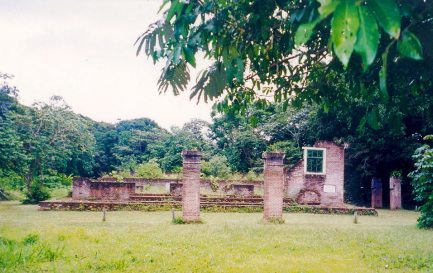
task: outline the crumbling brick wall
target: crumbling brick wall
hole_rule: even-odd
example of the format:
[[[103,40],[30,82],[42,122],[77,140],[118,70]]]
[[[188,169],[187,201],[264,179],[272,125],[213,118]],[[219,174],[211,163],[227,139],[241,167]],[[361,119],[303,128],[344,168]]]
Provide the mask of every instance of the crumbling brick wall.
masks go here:
[[[344,200],[344,147],[333,142],[329,141],[318,141],[313,147],[326,149],[326,158],[324,158],[326,166],[325,174],[308,174],[304,173],[305,164],[304,159],[300,161],[291,168],[285,170],[285,190],[286,196],[303,203],[315,204],[319,198],[321,205],[337,206],[343,204]]]
[[[73,186],[72,195],[72,199],[77,200],[85,200],[89,199],[90,195],[90,185],[91,181],[89,179],[80,177],[74,177],[72,182]]]
[[[92,182],[90,187],[91,193],[91,197],[100,200],[116,200],[121,201],[128,200],[131,195],[135,193],[135,183],[131,182]]]
[[[128,200],[131,195],[135,193],[135,183],[131,182],[108,182],[92,181],[89,179],[77,177],[73,179],[72,199],[77,200],[116,200],[121,201]]]

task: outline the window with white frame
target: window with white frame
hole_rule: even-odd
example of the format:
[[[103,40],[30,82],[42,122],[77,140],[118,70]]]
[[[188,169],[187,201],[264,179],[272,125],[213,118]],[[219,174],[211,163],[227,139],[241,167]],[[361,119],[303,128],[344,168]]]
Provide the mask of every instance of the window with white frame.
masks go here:
[[[306,147],[304,147],[304,172],[308,174],[325,174],[326,172],[326,149],[324,148]]]

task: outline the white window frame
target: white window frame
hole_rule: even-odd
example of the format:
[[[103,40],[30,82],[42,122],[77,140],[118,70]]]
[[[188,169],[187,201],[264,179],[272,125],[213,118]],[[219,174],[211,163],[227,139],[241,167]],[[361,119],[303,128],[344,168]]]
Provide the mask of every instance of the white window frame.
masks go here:
[[[304,160],[304,174],[319,175],[325,175],[326,173],[326,148],[310,147],[302,147],[302,148],[304,152],[303,158]],[[319,150],[323,151],[322,171],[323,172],[308,172],[307,169],[307,158],[308,150]]]

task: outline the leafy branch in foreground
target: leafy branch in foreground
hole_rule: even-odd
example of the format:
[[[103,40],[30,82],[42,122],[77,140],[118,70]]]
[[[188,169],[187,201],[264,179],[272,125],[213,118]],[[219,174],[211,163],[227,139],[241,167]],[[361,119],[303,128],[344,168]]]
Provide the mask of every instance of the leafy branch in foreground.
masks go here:
[[[242,111],[248,103],[258,101],[262,104],[271,101],[290,103],[294,100],[313,101],[323,104],[330,92],[320,95],[308,91],[308,86],[320,83],[321,79],[310,76],[317,69],[343,71],[357,85],[373,86],[381,90],[384,100],[394,93],[389,71],[401,69],[402,65],[398,60],[404,58],[424,63],[428,63],[420,34],[426,40],[428,29],[432,29],[433,5],[431,1],[368,0],[364,1],[346,0],[257,0],[253,1],[245,0],[234,1],[230,0],[165,0],[161,8],[164,12],[161,20],[151,26],[137,41],[137,54],[142,52],[156,61],[165,60],[166,64],[159,81],[160,92],[166,92],[170,85],[175,94],[185,90],[189,81],[188,66],[196,67],[196,57],[198,53],[204,53],[205,58],[212,60],[213,64],[201,72],[190,96],[206,101],[218,99],[219,110],[236,109]],[[418,80],[420,76],[413,73],[405,81]],[[371,95],[360,93],[368,100]],[[168,72],[175,68],[177,73]]]

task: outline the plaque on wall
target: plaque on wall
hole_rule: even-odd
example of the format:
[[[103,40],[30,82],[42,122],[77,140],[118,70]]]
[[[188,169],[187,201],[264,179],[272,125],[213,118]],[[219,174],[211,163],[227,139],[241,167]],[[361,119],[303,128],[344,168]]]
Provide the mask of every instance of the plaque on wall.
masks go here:
[[[323,191],[326,193],[335,193],[336,191],[336,186],[334,185],[329,184],[325,184],[324,187]]]

